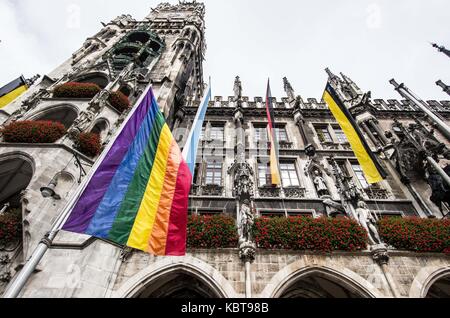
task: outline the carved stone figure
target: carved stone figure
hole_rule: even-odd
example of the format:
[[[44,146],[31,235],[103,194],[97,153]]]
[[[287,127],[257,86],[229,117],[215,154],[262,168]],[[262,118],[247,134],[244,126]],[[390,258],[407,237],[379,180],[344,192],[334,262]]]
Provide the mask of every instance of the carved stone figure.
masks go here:
[[[317,193],[320,195],[318,196],[328,195],[329,193],[326,183],[319,170],[314,170],[314,183],[316,187]]]
[[[240,100],[241,100],[242,96],[242,84],[238,75],[235,80],[234,87],[233,92],[234,90],[234,101],[236,102]]]
[[[83,111],[79,116],[74,122],[73,126],[69,130],[68,132],[69,136],[72,140],[76,139],[79,134],[88,128],[88,127],[92,122],[94,120],[95,116],[94,112],[87,110],[88,111]]]
[[[377,229],[376,224],[379,218],[372,211],[368,209],[367,204],[363,201],[358,201],[358,209],[357,207],[356,212],[358,219],[359,223],[365,228],[369,235],[369,242],[373,245],[382,244],[382,242]]]
[[[289,99],[289,102],[295,101],[296,99],[295,93],[293,88],[292,87],[292,86],[286,77],[283,78],[284,85],[284,89]]]
[[[427,180],[432,192],[430,199],[440,210],[443,213],[443,208],[442,203],[446,203],[446,204],[450,205],[450,189],[443,178],[435,169],[429,168],[427,170],[428,177]],[[447,165],[444,169],[445,173],[450,176],[450,165]]]
[[[252,227],[254,223],[254,216],[248,200],[246,200],[241,204],[240,211],[240,219],[239,223],[240,235],[240,244],[251,241],[251,233]]]

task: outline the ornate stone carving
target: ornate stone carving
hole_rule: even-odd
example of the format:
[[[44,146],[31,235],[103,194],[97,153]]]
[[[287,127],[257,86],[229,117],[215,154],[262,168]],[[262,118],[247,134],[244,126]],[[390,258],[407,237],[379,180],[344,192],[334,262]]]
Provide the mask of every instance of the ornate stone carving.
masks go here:
[[[385,189],[377,188],[379,189],[374,188],[370,188],[365,190],[366,195],[370,198],[368,199],[377,200],[386,200],[390,198],[391,196],[390,192]]]
[[[387,265],[389,261],[390,256],[389,255],[387,247],[385,244],[379,244],[371,246],[371,254],[374,261],[381,266],[382,265]]]
[[[305,188],[297,187],[287,187],[283,189],[285,197],[290,198],[304,198],[306,195],[306,190]]]
[[[432,196],[431,194],[430,200],[438,207],[441,212],[443,212],[443,202],[450,206],[450,188],[440,174],[431,166],[427,165],[426,173],[427,177],[427,181],[432,191]],[[450,165],[447,165],[444,169],[445,173],[450,176]]]
[[[235,80],[233,91],[234,91],[234,102],[237,102],[241,100],[242,98],[242,84],[238,75]]]
[[[294,90],[291,85],[286,76],[285,78],[284,76],[283,81],[284,85],[284,89],[289,99],[289,103],[296,101],[297,98],[296,98]]]
[[[238,164],[237,159],[234,164],[228,169],[228,174],[234,175],[234,181],[233,194],[239,201],[248,200],[253,200],[254,196],[254,184],[253,180],[254,172],[251,166],[247,162],[239,163]]]
[[[222,196],[224,191],[224,186],[214,185],[210,184],[212,185],[206,185],[202,186],[201,191],[202,195],[207,196]]]
[[[244,262],[250,262],[254,261],[256,253],[256,246],[254,243],[250,242],[244,242],[240,245],[239,250],[239,255],[240,259]]]
[[[240,244],[252,241],[251,233],[254,222],[254,213],[249,200],[245,200],[240,204],[239,219],[239,225],[238,225],[240,240],[239,239]]]
[[[284,141],[280,141],[278,142],[280,150],[289,150],[293,148],[293,143],[291,142]]]
[[[279,198],[281,194],[281,189],[276,187],[259,187],[258,191],[260,197],[273,198]]]
[[[96,115],[92,110],[88,109],[88,110],[81,112],[77,119],[74,121],[73,126],[69,129],[68,134],[69,138],[73,140],[74,141],[76,141],[78,136],[90,126]]]
[[[329,195],[329,191],[326,183],[325,180],[322,175],[320,170],[319,169],[315,169],[314,172],[314,176],[313,181],[316,188],[317,194],[318,192],[319,197],[321,197],[325,195]]]

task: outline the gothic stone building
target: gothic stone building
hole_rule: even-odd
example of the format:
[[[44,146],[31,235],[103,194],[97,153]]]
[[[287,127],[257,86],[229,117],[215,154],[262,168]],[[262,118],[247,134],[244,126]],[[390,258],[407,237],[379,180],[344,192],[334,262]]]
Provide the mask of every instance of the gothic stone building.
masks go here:
[[[442,218],[449,210],[445,201],[440,209],[430,198],[433,192],[422,166],[422,154],[429,152],[444,165],[449,142],[410,100],[391,100],[373,99],[346,75],[336,76],[329,71],[330,80],[353,114],[370,146],[389,175],[385,181],[373,186],[368,185],[345,136],[322,101],[297,96],[288,81],[284,79],[286,98],[273,99],[280,150],[280,165],[283,187],[269,187],[268,182],[265,98],[249,98],[242,94],[245,84],[236,79],[233,97],[213,97],[208,108],[188,213],[199,215],[225,214],[241,220],[243,191],[253,207],[254,217],[293,216],[354,216],[356,206],[349,203],[355,195],[380,217],[409,216]],[[0,294],[4,291],[87,175],[95,160],[79,152],[75,140],[80,132],[97,132],[106,145],[127,116],[111,106],[108,97],[111,92],[120,91],[133,102],[137,100],[146,86],[152,84],[159,104],[182,147],[184,131],[189,130],[204,91],[202,65],[206,51],[204,18],[205,8],[201,2],[182,2],[176,5],[160,4],[142,21],[123,15],[106,24],[63,64],[44,77],[21,97],[0,111],[0,123],[3,127],[15,121],[32,120],[49,120],[61,122],[69,132],[56,142],[49,144],[25,144],[0,141],[0,208],[21,209],[23,224],[22,240],[1,247]],[[304,251],[254,249],[252,244],[224,249],[190,249],[185,257],[156,257],[123,248],[102,240],[61,231],[22,292],[21,297],[374,297],[449,297],[450,259],[445,254],[371,248],[358,252],[335,252],[326,254]],[[54,87],[67,82],[96,83],[102,90],[93,99],[53,97]],[[427,106],[449,123],[450,101],[427,101]],[[425,144],[425,152],[417,150]]]

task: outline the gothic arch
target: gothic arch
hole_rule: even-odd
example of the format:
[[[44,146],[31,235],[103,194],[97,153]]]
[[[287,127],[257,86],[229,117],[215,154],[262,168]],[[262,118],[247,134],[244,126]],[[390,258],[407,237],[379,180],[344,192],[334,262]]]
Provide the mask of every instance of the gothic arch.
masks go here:
[[[450,266],[445,267],[439,266],[428,266],[421,269],[415,277],[410,289],[409,294],[409,298],[425,298],[427,295],[430,289],[438,280],[450,277]]]
[[[92,83],[96,84],[102,89],[103,89],[109,84],[110,80],[107,74],[106,74],[102,72],[90,72],[92,73],[88,73],[77,76],[73,81],[73,82],[86,83]]]
[[[104,141],[109,131],[111,126],[109,121],[105,118],[100,118],[96,120],[92,126],[90,132],[98,134],[101,138],[102,141]]]
[[[71,104],[60,104],[58,105],[51,106],[38,111],[31,115],[26,119],[31,120],[47,120],[56,121],[61,123],[67,128],[71,127],[73,123],[78,116],[80,110],[75,106]]]
[[[20,193],[27,188],[32,181],[35,171],[35,163],[32,157],[23,152],[13,152],[0,155],[0,203],[7,202],[11,203],[11,206],[20,206]]]
[[[381,298],[383,297],[372,284],[354,272],[346,268],[339,266],[333,266],[333,268],[329,266],[304,266],[304,261],[297,261],[296,263],[288,265],[275,275],[260,295],[263,298],[279,298],[285,296],[289,291],[297,283],[308,277],[320,277],[329,281],[337,285],[358,297],[367,298]]]
[[[207,296],[215,298],[236,298],[237,295],[234,289],[224,276],[211,266],[200,260],[190,256],[184,257],[167,257],[151,265],[132,277],[117,291],[111,296],[114,298],[134,298],[154,292],[154,289],[163,286],[167,283],[167,279],[176,274],[195,279],[198,282],[209,292]]]

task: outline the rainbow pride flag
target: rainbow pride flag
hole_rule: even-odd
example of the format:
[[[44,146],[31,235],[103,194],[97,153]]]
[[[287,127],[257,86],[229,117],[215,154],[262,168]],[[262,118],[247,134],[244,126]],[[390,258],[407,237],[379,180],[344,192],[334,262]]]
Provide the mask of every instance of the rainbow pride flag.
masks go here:
[[[165,121],[164,116],[160,111],[151,88],[149,88],[96,170],[76,203],[62,229],[68,231],[97,237],[160,256],[168,255],[179,256],[185,255],[186,249],[187,215],[189,194],[192,180],[192,175],[182,156],[180,149]]]

